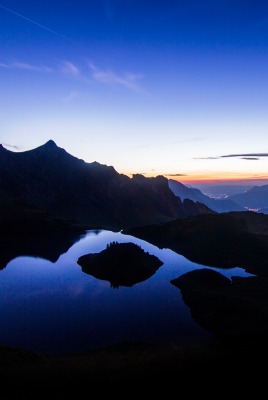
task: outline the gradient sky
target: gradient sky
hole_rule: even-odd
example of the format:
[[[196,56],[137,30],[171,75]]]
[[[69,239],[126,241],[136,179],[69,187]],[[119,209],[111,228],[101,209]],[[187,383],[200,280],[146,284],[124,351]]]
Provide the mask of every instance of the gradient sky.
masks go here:
[[[88,162],[96,161],[113,166],[118,172],[126,174],[141,173],[146,176],[165,175],[185,183],[203,179],[242,178],[255,179],[256,184],[268,183],[268,1],[204,0],[167,0],[163,1],[139,0],[78,0],[37,2],[32,0],[0,0],[0,107],[1,111],[0,142],[11,151],[24,151],[40,146],[50,139],[73,155]]]

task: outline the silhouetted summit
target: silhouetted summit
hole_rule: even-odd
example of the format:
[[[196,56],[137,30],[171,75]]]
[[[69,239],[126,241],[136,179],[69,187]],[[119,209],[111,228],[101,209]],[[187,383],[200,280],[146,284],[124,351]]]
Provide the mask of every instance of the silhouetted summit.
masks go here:
[[[11,204],[17,207],[26,207],[41,210],[49,215],[86,226],[117,230],[130,227],[154,223],[160,223],[172,220],[178,217],[213,212],[205,206],[193,203],[185,204],[171,192],[168,186],[168,180],[162,176],[154,178],[146,178],[141,175],[135,175],[131,178],[118,172],[111,166],[104,165],[97,162],[88,163],[75,157],[56,145],[52,139],[44,144],[34,149],[22,152],[14,152],[1,148],[0,167],[0,204]]]

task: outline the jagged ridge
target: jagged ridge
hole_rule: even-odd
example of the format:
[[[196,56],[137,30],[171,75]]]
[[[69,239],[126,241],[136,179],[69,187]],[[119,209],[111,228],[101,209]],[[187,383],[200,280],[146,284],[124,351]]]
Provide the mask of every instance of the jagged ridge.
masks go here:
[[[50,140],[46,143],[35,149],[23,152],[12,152],[2,147],[0,161],[0,202],[5,205],[12,203],[13,207],[31,207],[45,212],[53,216],[92,227],[111,229],[116,230],[153,223],[160,223],[186,216],[212,212],[206,206],[187,201],[183,202],[171,192],[168,186],[168,180],[162,176],[154,178],[146,178],[141,175],[135,175],[131,178],[118,172],[111,166],[102,165],[97,162],[88,163],[71,155],[61,148],[59,148],[54,141]]]

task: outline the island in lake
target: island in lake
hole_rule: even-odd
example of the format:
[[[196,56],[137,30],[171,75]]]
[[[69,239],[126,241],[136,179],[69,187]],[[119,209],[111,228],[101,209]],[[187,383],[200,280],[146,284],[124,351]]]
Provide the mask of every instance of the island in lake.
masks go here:
[[[95,277],[102,280],[106,280],[111,283],[111,287],[116,288],[120,286],[125,286],[129,287],[134,285],[151,277],[163,263],[157,257],[146,252],[139,246],[131,242],[125,243],[111,242],[104,250],[99,253],[86,254],[80,257],[77,262],[82,268],[82,271]]]

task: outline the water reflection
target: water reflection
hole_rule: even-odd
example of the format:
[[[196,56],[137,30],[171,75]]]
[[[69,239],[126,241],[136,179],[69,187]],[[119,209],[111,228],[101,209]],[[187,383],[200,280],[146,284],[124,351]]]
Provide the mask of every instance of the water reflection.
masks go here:
[[[70,231],[66,230],[65,234],[35,235],[2,235],[0,243],[0,269],[5,268],[8,263],[13,259],[20,256],[29,256],[47,259],[55,263],[61,255],[67,251],[71,246],[82,238],[87,234],[83,231],[79,232]],[[94,231],[95,235],[99,233],[99,231]]]
[[[13,254],[15,258],[8,263],[7,267],[0,271],[0,343],[21,347],[47,354],[65,354],[83,351],[123,341],[137,341],[153,343],[198,342],[213,340],[212,336],[192,320],[190,312],[182,300],[177,288],[170,284],[171,280],[189,271],[204,267],[190,261],[168,249],[160,249],[144,241],[119,232],[101,231],[88,231],[86,235],[66,238],[47,238],[50,246],[42,248],[41,243],[45,243],[42,238],[38,252],[31,243],[31,247],[17,247]],[[82,272],[77,260],[83,255],[101,252],[112,240],[121,243],[133,242],[144,250],[160,259],[164,263],[151,277],[130,287],[120,286],[118,290],[112,290],[108,281],[101,280]],[[243,269],[236,268],[233,275],[248,276]],[[53,249],[52,244],[56,246],[54,258],[48,248]],[[233,270],[221,270],[222,273],[231,275]],[[28,253],[36,257],[21,256]]]

